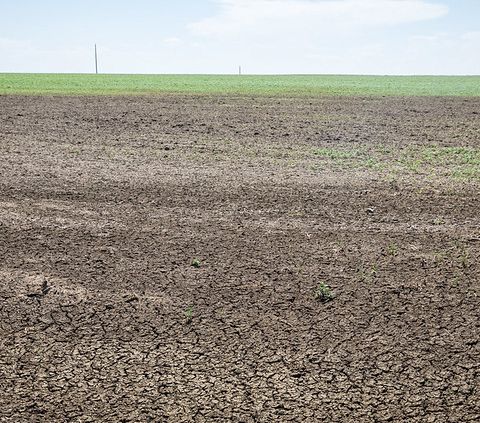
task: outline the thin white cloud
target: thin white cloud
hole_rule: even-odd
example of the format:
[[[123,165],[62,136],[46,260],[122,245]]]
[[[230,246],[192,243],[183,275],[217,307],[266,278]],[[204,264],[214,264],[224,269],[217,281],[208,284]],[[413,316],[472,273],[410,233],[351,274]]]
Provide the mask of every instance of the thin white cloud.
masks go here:
[[[464,33],[461,38],[462,38],[462,40],[468,41],[479,42],[480,44],[480,31],[472,31],[470,32]]]
[[[264,33],[269,29],[291,33],[298,30],[303,31],[323,32],[326,28],[354,29],[369,26],[393,25],[439,18],[447,14],[449,10],[446,5],[424,0],[217,0],[219,8],[218,14],[190,24],[190,28],[194,33],[202,35],[235,35],[256,32]]]
[[[171,47],[175,47],[179,46],[182,42],[182,41],[180,38],[176,37],[167,37],[169,38],[164,38],[162,41],[164,45]]]
[[[7,38],[1,38],[0,36],[0,51],[5,50],[25,49],[31,47],[31,43],[29,41],[19,40]]]
[[[93,59],[93,49],[88,49],[81,46],[73,46],[67,49],[53,45],[52,47],[37,44],[33,41],[29,40],[20,40],[5,38],[0,38],[0,56],[2,60],[0,71],[3,72],[80,72],[87,71],[92,68]]]

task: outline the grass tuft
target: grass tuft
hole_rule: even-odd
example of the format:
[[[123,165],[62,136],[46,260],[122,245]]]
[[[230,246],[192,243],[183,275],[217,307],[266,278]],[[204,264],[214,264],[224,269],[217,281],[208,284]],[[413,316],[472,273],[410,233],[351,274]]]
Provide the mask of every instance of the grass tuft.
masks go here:
[[[325,303],[331,301],[335,298],[335,296],[330,287],[326,284],[322,282],[322,283],[319,284],[314,293],[315,298],[323,303]]]

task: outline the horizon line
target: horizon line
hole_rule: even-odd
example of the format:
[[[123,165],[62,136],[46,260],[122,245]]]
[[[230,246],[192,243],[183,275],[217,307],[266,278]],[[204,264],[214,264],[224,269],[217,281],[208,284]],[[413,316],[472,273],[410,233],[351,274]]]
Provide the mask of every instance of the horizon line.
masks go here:
[[[133,73],[111,72],[100,73],[96,74],[95,72],[22,72],[0,71],[0,75],[80,75],[103,76],[234,76],[240,78],[246,76],[272,76],[276,77],[287,76],[327,76],[374,77],[480,77],[480,74],[425,74],[421,73],[417,74],[397,74],[367,73],[363,74],[349,73],[250,73],[243,73],[240,75],[237,73],[156,73]]]

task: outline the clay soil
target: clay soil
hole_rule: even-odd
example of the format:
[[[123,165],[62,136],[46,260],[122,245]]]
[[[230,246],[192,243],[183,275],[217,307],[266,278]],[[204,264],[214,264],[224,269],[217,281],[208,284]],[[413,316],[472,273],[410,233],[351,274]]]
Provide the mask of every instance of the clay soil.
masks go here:
[[[452,178],[448,172],[396,171],[392,159],[381,167],[355,166],[336,151],[387,149],[392,157],[423,148],[480,147],[480,100],[456,98],[272,98],[185,96],[118,97],[0,97],[0,422],[34,422],[480,422],[480,191],[478,181]],[[335,299],[323,303],[316,293],[321,283],[328,285]]]

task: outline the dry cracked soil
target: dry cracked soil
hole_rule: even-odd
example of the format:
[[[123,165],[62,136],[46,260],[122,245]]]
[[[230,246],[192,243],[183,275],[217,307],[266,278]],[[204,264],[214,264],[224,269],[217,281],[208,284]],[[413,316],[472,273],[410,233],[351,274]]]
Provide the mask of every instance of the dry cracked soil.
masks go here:
[[[480,422],[480,194],[476,156],[480,143],[480,99],[444,98],[321,97],[307,98],[162,95],[146,97],[40,97],[0,96],[0,423],[47,422],[437,422]],[[467,151],[470,178],[456,178],[448,167]],[[322,302],[317,289],[327,284],[334,299]],[[421,162],[426,153],[434,151],[439,162]]]

